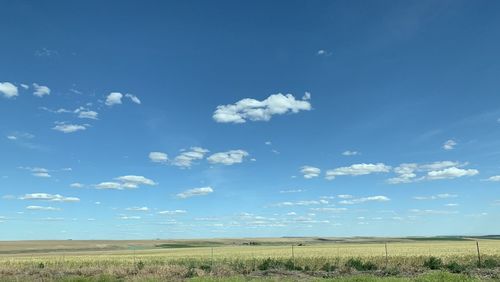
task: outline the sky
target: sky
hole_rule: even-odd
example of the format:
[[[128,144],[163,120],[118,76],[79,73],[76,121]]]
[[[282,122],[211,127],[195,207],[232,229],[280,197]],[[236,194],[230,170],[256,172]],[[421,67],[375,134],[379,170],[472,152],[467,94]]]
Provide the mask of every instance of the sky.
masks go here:
[[[51,239],[124,239],[305,236],[411,236],[500,234],[500,177],[500,45],[499,1],[108,1],[21,1],[1,1],[0,48],[0,240]]]

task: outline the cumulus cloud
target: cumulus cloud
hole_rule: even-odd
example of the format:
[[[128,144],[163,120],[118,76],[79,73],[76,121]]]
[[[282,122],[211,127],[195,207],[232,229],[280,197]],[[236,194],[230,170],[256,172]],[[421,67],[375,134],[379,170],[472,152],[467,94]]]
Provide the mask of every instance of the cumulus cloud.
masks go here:
[[[194,161],[199,160],[204,158],[205,154],[209,152],[209,150],[199,147],[191,147],[188,151],[183,151],[180,155],[176,156],[172,162],[173,165],[183,168],[190,168]]]
[[[18,96],[18,88],[13,84],[9,82],[0,82],[0,95],[6,98],[12,98]]]
[[[29,205],[31,206],[27,206],[26,209],[30,210],[34,210],[51,211],[59,211],[60,209],[61,208],[57,208],[48,206],[39,206]]]
[[[50,178],[51,176],[48,169],[39,167],[20,167],[18,168],[27,170],[31,172],[33,176],[37,177],[46,178]]]
[[[41,85],[36,84],[38,83],[33,83],[33,86],[34,90],[33,95],[37,96],[38,97],[42,97],[48,95],[50,95],[51,91],[49,87]]]
[[[217,106],[212,118],[217,122],[224,123],[244,123],[248,120],[253,121],[269,121],[273,115],[281,115],[289,112],[296,113],[300,111],[307,111],[311,109],[311,105],[309,102],[310,94],[307,100],[296,100],[294,96],[290,94],[284,95],[280,93],[271,95],[263,101],[255,100],[257,99],[246,98],[239,101],[234,104],[222,105]]]
[[[457,142],[456,141],[449,139],[451,140],[447,140],[443,145],[443,149],[448,150],[453,150],[457,144]]]
[[[353,198],[353,196],[348,194],[341,194],[336,196],[339,198],[342,199],[349,199]]]
[[[86,126],[84,125],[70,124],[60,123],[53,127],[52,129],[58,131],[65,133],[71,133],[79,131],[86,130]]]
[[[210,187],[202,187],[200,188],[196,188],[187,190],[178,194],[177,195],[178,198],[183,198],[181,199],[189,198],[195,196],[202,196],[207,195],[214,192],[214,190]]]
[[[391,167],[386,165],[382,163],[372,164],[368,164],[363,163],[359,164],[354,164],[350,166],[346,167],[341,167],[333,169],[326,171],[326,179],[331,180],[338,176],[343,176],[348,175],[353,176],[366,175],[376,173],[386,173],[390,171]]]
[[[78,112],[78,117],[81,118],[88,119],[92,119],[97,120],[98,118],[98,113],[94,111],[88,110],[87,111],[83,110]]]
[[[123,94],[122,94],[118,92],[111,92],[106,98],[105,104],[108,106],[112,106],[118,104],[122,104],[122,102]]]
[[[225,152],[221,152],[213,154],[207,158],[208,161],[213,164],[217,164],[232,165],[238,163],[242,163],[245,156],[246,158],[249,154],[249,153],[243,150],[232,150]]]
[[[446,179],[450,179],[457,178],[465,176],[472,176],[476,175],[480,172],[479,171],[475,169],[464,169],[455,167],[452,167],[441,170],[435,171],[431,171],[427,173],[426,179],[431,180]]]
[[[77,183],[74,183],[70,184],[70,187],[73,188],[83,188],[85,185],[75,182]]]
[[[379,202],[383,202],[390,201],[390,199],[388,197],[384,196],[371,196],[367,197],[359,198],[348,200],[344,200],[339,202],[339,204],[347,204],[345,205],[358,204],[368,202],[374,202],[372,201]]]
[[[303,175],[304,178],[309,179],[320,176],[321,170],[321,169],[316,167],[308,166],[302,166],[300,171]]]
[[[134,189],[139,187],[142,185],[152,186],[157,185],[154,181],[143,176],[133,175],[127,175],[125,176],[121,176],[114,179],[115,181],[102,182],[93,186],[96,188],[101,189],[121,190],[128,189]]]
[[[388,183],[393,184],[409,183],[426,180],[451,179],[466,176],[472,176],[477,174],[480,172],[475,169],[465,169],[461,168],[469,164],[467,163],[461,163],[454,161],[441,161],[427,164],[408,163],[404,163],[393,169],[397,176],[387,180]],[[420,172],[420,176],[416,175]]]
[[[494,175],[496,176],[492,176],[487,179],[487,181],[498,182],[500,182],[500,175]]]
[[[168,160],[168,156],[166,153],[160,152],[150,152],[149,154],[149,158],[152,162],[161,163],[166,163]]]
[[[19,199],[24,200],[36,200],[54,202],[79,202],[80,200],[79,198],[75,197],[66,197],[59,194],[36,193],[31,193],[33,194],[24,194],[26,195],[20,197]]]
[[[141,104],[141,100],[136,96],[131,94],[126,94],[125,97],[129,98],[131,101],[137,104]]]

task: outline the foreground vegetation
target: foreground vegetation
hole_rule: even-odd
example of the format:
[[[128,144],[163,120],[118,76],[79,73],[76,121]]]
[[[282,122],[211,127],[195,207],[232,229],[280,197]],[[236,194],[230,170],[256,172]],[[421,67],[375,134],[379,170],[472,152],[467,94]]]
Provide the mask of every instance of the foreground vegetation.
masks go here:
[[[73,243],[61,242],[57,245],[38,243],[38,248],[17,247],[20,251],[16,253],[14,247],[0,244],[0,281],[181,281],[185,280],[206,281],[354,281],[500,281],[500,241],[495,239],[484,239],[480,241],[481,251],[481,258],[478,257],[475,241],[467,240],[429,240],[393,241],[388,244],[386,257],[385,243],[369,240],[353,242],[333,243],[329,241],[296,241],[292,249],[289,240],[237,242],[229,239],[213,243],[203,241],[193,247],[193,242],[164,242],[139,246],[127,244],[128,248],[121,248],[119,242],[114,242],[116,250],[97,251],[90,245],[83,249],[83,242],[75,242],[73,249],[67,247]]]

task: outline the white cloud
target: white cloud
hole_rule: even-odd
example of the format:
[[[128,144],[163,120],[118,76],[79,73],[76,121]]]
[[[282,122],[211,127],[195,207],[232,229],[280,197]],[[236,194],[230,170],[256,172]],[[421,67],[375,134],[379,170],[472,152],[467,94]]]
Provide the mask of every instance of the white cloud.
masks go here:
[[[112,189],[116,190],[133,189],[137,188],[142,185],[146,185],[151,186],[158,185],[154,181],[143,176],[131,175],[127,175],[125,176],[121,176],[114,179],[117,181],[112,181],[102,182],[93,186],[97,189]]]
[[[118,180],[123,182],[124,183],[129,183],[137,185],[148,185],[152,186],[157,184],[152,180],[144,177],[145,176],[129,175],[125,175],[127,176],[122,176],[115,178]]]
[[[442,194],[427,196],[419,196],[413,197],[413,199],[418,200],[429,200],[444,199],[455,198],[459,196],[455,194],[451,194],[445,193],[446,194]]]
[[[267,141],[263,144],[268,145],[272,145],[272,142],[271,141]]]
[[[496,176],[492,176],[487,179],[487,181],[498,182],[500,182],[500,175],[494,175]]]
[[[388,197],[384,196],[369,196],[371,197],[366,197],[349,200],[344,200],[339,202],[339,204],[349,204],[347,205],[354,204],[358,204],[362,203],[375,201],[376,202],[383,202],[390,201],[390,199]]]
[[[38,206],[30,205],[32,206],[27,206],[26,209],[31,210],[35,210],[52,211],[59,211],[60,209],[61,208],[57,208],[48,206]]]
[[[178,166],[184,168],[190,168],[194,161],[199,160],[204,158],[205,154],[209,152],[209,150],[199,147],[191,147],[190,150],[182,152],[180,155],[176,156],[172,162],[173,165]]]
[[[426,179],[432,180],[445,179],[450,179],[457,178],[465,176],[472,176],[476,175],[480,172],[479,171],[475,169],[463,169],[455,167],[452,167],[441,170],[435,171],[431,171],[427,173]]]
[[[38,97],[42,97],[46,95],[50,95],[51,91],[47,86],[39,85],[37,83],[33,83],[34,90],[33,95],[37,96]]]
[[[450,167],[462,166],[467,165],[467,163],[463,164],[453,161],[439,161],[437,162],[421,165],[418,167],[423,170],[439,170],[444,169]]]
[[[120,219],[123,220],[138,220],[142,218],[139,216],[121,216]]]
[[[18,96],[18,88],[13,84],[9,82],[0,82],[0,95],[6,98],[12,98]]]
[[[75,197],[67,197],[57,194],[37,193],[34,193],[30,194],[26,194],[18,199],[25,200],[36,200],[54,202],[79,202],[80,200],[79,198]]]
[[[123,94],[122,94],[118,92],[111,92],[107,97],[105,103],[108,106],[112,106],[118,104],[122,104],[122,100]]]
[[[176,215],[188,213],[187,212],[186,210],[174,210],[170,211],[166,210],[167,211],[162,211],[158,212],[158,214],[167,215]]]
[[[302,206],[317,205],[328,204],[329,202],[329,201],[322,199],[320,200],[304,200],[292,202],[287,201],[285,202],[281,202],[274,205],[280,207],[295,206]]]
[[[331,56],[332,54],[333,53],[326,51],[328,50],[321,49],[319,50],[315,53],[319,56]]]
[[[84,186],[83,184],[79,183],[74,183],[70,184],[70,187],[73,188],[83,188]]]
[[[282,190],[278,192],[280,193],[296,193],[305,192],[305,190],[299,189],[294,189],[290,190]]]
[[[17,137],[13,135],[9,135],[8,137],[7,135],[7,139],[12,140],[17,140]]]
[[[168,156],[166,153],[160,152],[150,152],[149,154],[149,158],[152,162],[161,163],[166,163],[168,160]]]
[[[121,190],[125,188],[122,183],[114,182],[102,182],[94,186],[98,189],[114,189]],[[132,188],[132,187],[126,187],[128,188]]]
[[[131,101],[137,104],[141,104],[141,100],[136,96],[131,94],[126,94],[125,97],[129,98]]]
[[[303,175],[304,178],[309,179],[320,176],[321,170],[321,169],[316,167],[308,166],[302,166],[300,171]]]
[[[31,174],[34,176],[44,178],[49,178],[52,176],[47,172],[36,172]]]
[[[87,111],[80,111],[78,112],[78,116],[79,118],[92,119],[97,120],[98,118],[98,113],[94,111],[89,110]]]
[[[20,86],[25,89],[29,89],[29,85],[25,84],[22,84],[21,82]]]
[[[134,207],[126,208],[127,211],[147,211],[151,210],[147,207],[145,206],[143,207]]]
[[[65,133],[71,133],[87,129],[85,125],[66,124],[61,123],[52,128],[54,130],[56,130]]]
[[[457,145],[456,141],[449,139],[451,140],[447,140],[443,145],[443,149],[448,150],[453,150],[456,145]]]
[[[310,100],[311,98],[311,93],[306,91],[303,96],[302,99],[303,100]]]
[[[199,188],[196,188],[187,190],[181,193],[177,194],[177,197],[185,199],[186,198],[192,197],[195,196],[203,196],[214,192],[214,190],[210,187],[203,187]]]
[[[312,211],[319,212],[340,212],[345,211],[348,209],[346,208],[339,208],[327,207],[324,207],[320,208],[311,208]]]
[[[382,163],[372,164],[368,164],[363,163],[359,164],[354,164],[348,167],[341,167],[334,169],[326,171],[326,179],[331,180],[338,176],[350,175],[353,176],[366,175],[374,173],[386,173],[390,171],[391,167],[386,165]]]
[[[342,199],[348,199],[353,198],[353,196],[348,194],[341,194],[336,196],[339,198]]]
[[[398,176],[388,179],[387,182],[391,184],[395,184],[408,183],[426,180],[449,179],[465,176],[472,176],[479,173],[479,171],[472,169],[462,169],[461,167],[468,165],[468,163],[461,163],[453,161],[440,161],[437,162],[419,165],[415,163],[404,163],[395,168],[394,171]],[[427,173],[418,177],[417,172]]]
[[[352,156],[359,155],[360,153],[356,151],[352,151],[349,150],[345,151],[342,153],[342,155],[347,156]]]
[[[246,158],[249,154],[249,153],[243,150],[232,150],[225,152],[221,152],[213,154],[207,158],[208,161],[213,164],[217,164],[232,165],[238,163],[242,163],[245,156]]]
[[[39,167],[20,167],[18,168],[28,170],[33,173],[31,174],[36,177],[46,178],[50,178],[51,176],[48,169]]]
[[[255,99],[247,98],[241,100],[233,104],[223,105],[219,105],[213,115],[213,119],[217,122],[224,123],[243,123],[248,120],[253,121],[269,121],[273,115],[281,115],[289,112],[296,113],[302,110],[307,111],[311,109],[311,104],[305,100],[296,100],[294,96],[290,94],[284,95],[280,93],[271,95],[263,101],[259,101]]]

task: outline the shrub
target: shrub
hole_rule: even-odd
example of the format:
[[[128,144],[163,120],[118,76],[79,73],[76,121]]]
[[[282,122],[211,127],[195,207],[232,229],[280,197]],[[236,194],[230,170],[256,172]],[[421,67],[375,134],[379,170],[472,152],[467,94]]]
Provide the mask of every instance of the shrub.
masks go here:
[[[136,264],[137,268],[137,269],[142,270],[144,268],[145,264],[144,262],[140,261]]]
[[[334,271],[336,270],[336,266],[329,263],[325,263],[322,267],[321,269],[322,271],[326,271],[329,272]]]
[[[212,267],[210,266],[212,265],[206,264],[202,264],[198,267],[201,269],[207,272],[210,272]]]
[[[363,262],[361,259],[357,258],[351,258],[346,262],[346,266],[350,268],[353,268],[359,271],[364,271],[375,270],[378,268],[377,267],[374,263],[370,262],[363,263]]]
[[[451,262],[447,264],[446,267],[450,272],[455,273],[460,273],[465,271],[466,270],[465,266],[461,265],[456,262]]]
[[[266,258],[258,267],[258,269],[264,271],[262,270],[267,270],[271,268],[275,268],[276,264],[276,263],[273,259],[269,258]]]
[[[485,268],[494,268],[499,266],[500,265],[499,262],[492,258],[488,258],[484,260],[481,266]]]
[[[43,262],[41,262],[38,264],[38,268],[42,269],[46,267],[45,266]]]
[[[430,257],[426,260],[424,262],[424,267],[426,267],[433,270],[440,269],[443,265],[443,263],[441,259],[436,257],[432,257],[434,256]]]

